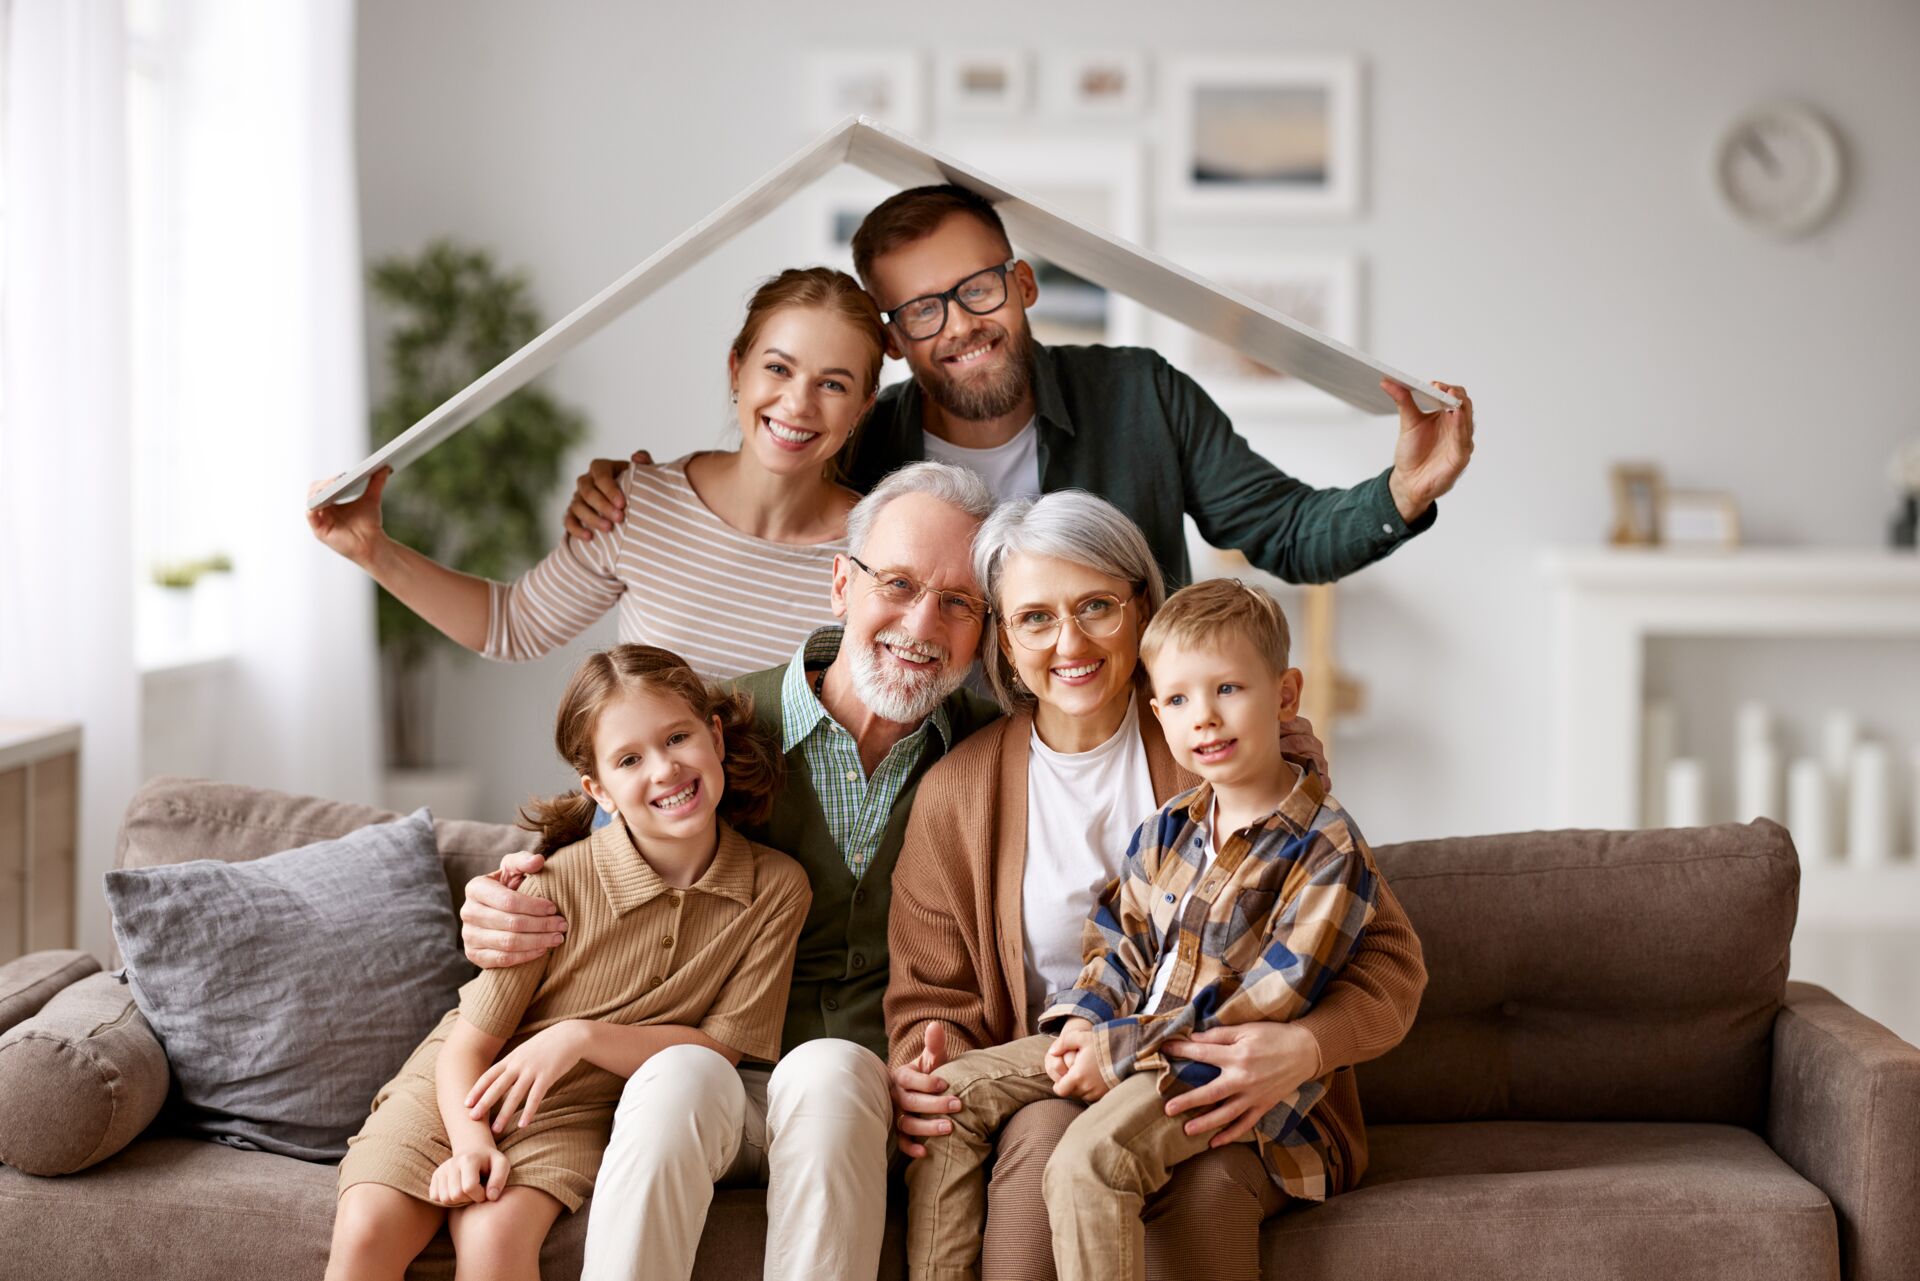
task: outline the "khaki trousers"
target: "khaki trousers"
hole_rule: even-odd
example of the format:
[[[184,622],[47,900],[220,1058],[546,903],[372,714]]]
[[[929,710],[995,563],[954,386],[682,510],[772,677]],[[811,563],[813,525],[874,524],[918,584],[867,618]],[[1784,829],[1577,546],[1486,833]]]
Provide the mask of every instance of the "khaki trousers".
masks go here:
[[[888,1071],[876,1055],[849,1041],[825,1039],[798,1045],[773,1068],[735,1068],[704,1046],[678,1045],[648,1058],[624,1089],[589,1211],[582,1281],[682,1281],[690,1276],[716,1183],[766,1187],[768,1223],[764,1275],[767,1281],[874,1281],[886,1222],[886,1189],[892,1118]]]
[[[1153,1074],[1136,1074],[1090,1105],[1071,1122],[1047,1163],[1042,1183],[1058,1276],[1064,1281],[1122,1278],[1146,1281],[1146,1245],[1142,1212],[1147,1198],[1166,1186],[1176,1165],[1207,1150],[1212,1135],[1187,1136],[1184,1117],[1167,1117]],[[986,1166],[999,1132],[1022,1107],[1056,1097],[1044,1068],[1044,1053],[1052,1038],[1042,1035],[959,1056],[939,1071],[963,1107],[952,1116],[952,1133],[924,1140],[928,1155],[907,1165],[905,1176],[909,1191],[908,1266],[913,1281],[975,1281],[986,1207]]]

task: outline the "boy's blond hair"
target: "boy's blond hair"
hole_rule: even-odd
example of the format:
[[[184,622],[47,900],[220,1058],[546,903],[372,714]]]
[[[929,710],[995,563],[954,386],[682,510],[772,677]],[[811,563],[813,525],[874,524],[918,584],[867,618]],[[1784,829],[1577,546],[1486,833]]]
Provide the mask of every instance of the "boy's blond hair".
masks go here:
[[[1212,647],[1224,633],[1243,635],[1266,660],[1277,678],[1289,669],[1290,631],[1284,612],[1276,600],[1265,591],[1228,577],[1197,582],[1175,592],[1152,618],[1142,636],[1140,651],[1141,663],[1149,665],[1160,649],[1169,645],[1185,648]]]

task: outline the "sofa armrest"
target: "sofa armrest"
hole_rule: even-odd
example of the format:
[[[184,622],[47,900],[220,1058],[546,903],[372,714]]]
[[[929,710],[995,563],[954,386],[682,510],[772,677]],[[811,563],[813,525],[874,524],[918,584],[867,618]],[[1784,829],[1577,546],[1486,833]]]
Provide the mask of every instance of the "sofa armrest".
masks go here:
[[[0,966],[0,1034],[37,1013],[56,993],[100,969],[98,961],[89,953],[70,950],[48,950],[26,954]]]
[[[1820,987],[1797,982],[1787,984],[1785,1002],[1775,1020],[1767,1134],[1769,1145],[1797,1171],[1827,1194],[1837,1214],[1844,1276],[1853,1281],[1892,1281],[1920,1276],[1920,1104],[1920,1051]]]
[[[128,985],[109,973],[94,973],[57,993],[40,1011],[0,1036],[0,1162],[30,1175],[70,1174],[113,1156],[131,1142],[157,1117],[169,1093],[170,1071],[163,1047],[135,1004]]]

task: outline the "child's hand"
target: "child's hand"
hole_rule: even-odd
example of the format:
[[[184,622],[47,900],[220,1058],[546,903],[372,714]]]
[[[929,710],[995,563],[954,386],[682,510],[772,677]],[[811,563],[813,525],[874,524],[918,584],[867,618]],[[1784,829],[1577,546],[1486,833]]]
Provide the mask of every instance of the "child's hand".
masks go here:
[[[1090,1020],[1078,1016],[1067,1019],[1046,1052],[1044,1066],[1051,1080],[1057,1083],[1075,1061],[1079,1048],[1085,1044],[1091,1033],[1093,1026]]]
[[[489,1148],[457,1153],[439,1166],[430,1179],[428,1198],[434,1204],[451,1207],[497,1200],[506,1188],[511,1166],[509,1159],[497,1149]]]
[[[536,1034],[485,1070],[468,1093],[464,1103],[473,1119],[484,1122],[498,1104],[499,1111],[490,1128],[495,1135],[505,1132],[516,1109],[521,1110],[517,1125],[524,1127],[532,1123],[549,1090],[581,1060],[585,1046],[585,1022],[569,1019]]]
[[[1078,1098],[1088,1102],[1096,1101],[1108,1092],[1108,1087],[1098,1068],[1095,1054],[1083,1053],[1092,1042],[1093,1024],[1084,1018],[1073,1018],[1064,1025],[1047,1052],[1047,1070],[1055,1085],[1055,1094],[1064,1098]]]

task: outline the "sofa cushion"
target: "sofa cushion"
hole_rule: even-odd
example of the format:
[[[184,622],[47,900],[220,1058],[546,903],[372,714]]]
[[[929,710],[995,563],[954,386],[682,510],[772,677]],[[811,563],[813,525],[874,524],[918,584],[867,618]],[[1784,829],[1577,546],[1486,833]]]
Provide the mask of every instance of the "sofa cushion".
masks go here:
[[[120,831],[115,867],[145,867],[199,859],[240,862],[351,833],[370,825],[392,821],[400,816],[384,809],[230,783],[162,776],[145,784],[131,799]],[[435,837],[452,904],[457,912],[466,880],[496,869],[503,854],[535,848],[538,835],[520,827],[441,817],[434,822]]]
[[[374,1094],[457,999],[457,988],[473,972],[459,953],[430,819],[424,809],[403,820],[364,828],[347,836],[236,864],[208,860],[108,872],[106,885],[113,925],[141,1011],[158,1033],[179,1084],[183,1120],[203,1135],[305,1159],[337,1159],[366,1116]]]
[[[1778,1281],[1836,1281],[1840,1275],[1836,1222],[1826,1195],[1788,1167],[1755,1133],[1734,1127],[1696,1124],[1498,1122],[1373,1127],[1371,1171],[1357,1189],[1321,1204],[1289,1209],[1265,1225],[1262,1243],[1263,1270],[1267,1277],[1312,1276],[1354,1281],[1411,1277],[1549,1277],[1565,1281],[1633,1276],[1739,1281],[1762,1276]]]
[[[101,969],[99,963],[91,954],[75,950],[48,950],[26,954],[0,966],[0,1034],[33,1015],[54,995],[73,983]]]
[[[1415,1024],[1400,1047],[1357,1069],[1368,1123],[1464,1120],[1633,1120],[1717,1122],[1759,1128],[1765,1117],[1773,1020],[1782,1003],[1797,902],[1798,860],[1784,828],[1761,821],[1695,829],[1631,832],[1550,832],[1412,843],[1377,849],[1376,858],[1422,941],[1429,980]]]
[[[319,1277],[324,1270],[335,1204],[334,1168],[265,1153],[238,1151],[183,1137],[148,1137],[75,1179],[46,1182],[0,1167],[0,1239],[7,1243],[6,1266],[38,1281],[99,1281],[103,1278],[139,1276],[144,1281],[202,1281],[210,1277]],[[694,1281],[738,1281],[763,1274],[766,1227],[764,1191],[741,1188],[716,1191],[694,1268]],[[541,1276],[551,1278],[578,1277],[591,1198],[576,1213],[560,1215],[541,1248]],[[452,1281],[454,1253],[444,1229],[408,1271],[409,1281]],[[895,1281],[904,1276],[904,1210],[894,1205],[877,1281]]]
[[[0,1163],[34,1175],[62,1175],[81,1170],[121,1150],[141,1133],[159,1112],[168,1095],[169,1071],[163,1050],[124,982],[98,971],[56,993],[37,1013],[0,1036]]]

